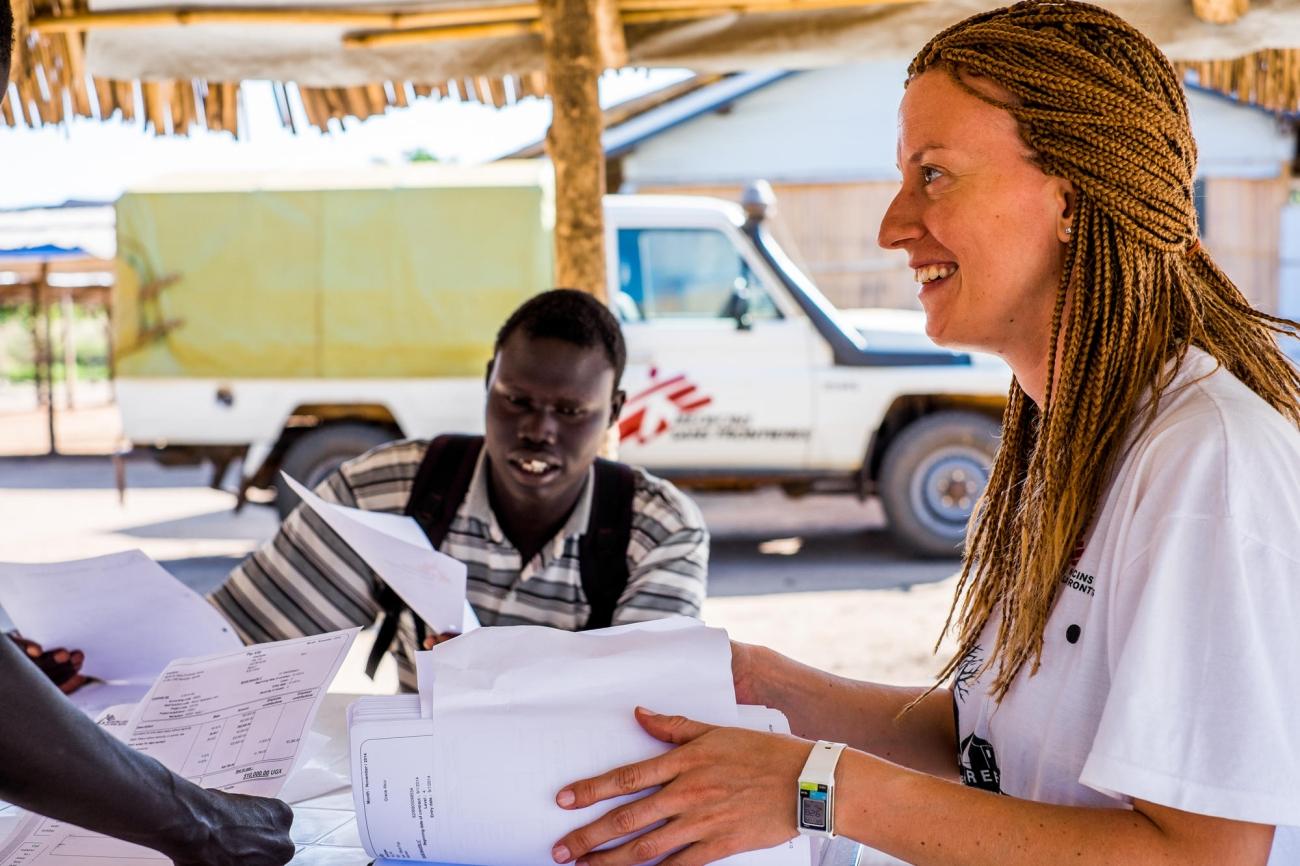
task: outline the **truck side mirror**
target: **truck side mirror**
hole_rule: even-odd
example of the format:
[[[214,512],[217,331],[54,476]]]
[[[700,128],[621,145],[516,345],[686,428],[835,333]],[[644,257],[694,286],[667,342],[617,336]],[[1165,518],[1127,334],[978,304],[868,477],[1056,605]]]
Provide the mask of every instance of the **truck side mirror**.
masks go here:
[[[733,286],[732,292],[728,299],[725,310],[724,315],[735,320],[737,330],[747,331],[752,329],[751,301],[750,300],[748,283],[742,278],[738,278]]]

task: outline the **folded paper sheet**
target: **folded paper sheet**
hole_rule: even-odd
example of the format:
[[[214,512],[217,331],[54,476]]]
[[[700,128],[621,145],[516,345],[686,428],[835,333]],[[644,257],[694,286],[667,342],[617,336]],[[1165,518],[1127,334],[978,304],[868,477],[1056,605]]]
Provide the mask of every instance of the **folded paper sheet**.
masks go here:
[[[286,474],[282,473],[292,490],[372,568],[420,618],[436,631],[460,634],[478,626],[477,621],[466,600],[466,568],[461,562],[435,551],[417,522],[409,516],[367,511],[326,502]]]

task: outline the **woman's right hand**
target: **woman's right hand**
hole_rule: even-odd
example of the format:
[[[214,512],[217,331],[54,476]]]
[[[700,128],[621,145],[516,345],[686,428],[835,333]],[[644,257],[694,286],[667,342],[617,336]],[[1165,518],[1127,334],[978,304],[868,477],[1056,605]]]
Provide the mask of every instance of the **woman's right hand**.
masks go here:
[[[296,852],[289,833],[294,816],[289,806],[280,800],[234,794],[216,790],[203,790],[208,808],[199,813],[207,819],[196,822],[190,833],[182,832],[182,837],[189,836],[176,850],[163,852],[172,858],[176,866],[282,866],[290,861]]]

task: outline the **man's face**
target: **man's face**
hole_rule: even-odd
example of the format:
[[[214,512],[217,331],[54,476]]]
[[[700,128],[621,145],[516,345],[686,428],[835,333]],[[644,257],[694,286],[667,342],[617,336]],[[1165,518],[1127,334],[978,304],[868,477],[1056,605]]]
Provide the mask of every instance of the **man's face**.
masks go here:
[[[521,330],[511,335],[499,350],[489,374],[486,416],[486,447],[491,463],[494,494],[510,505],[566,505],[579,490],[622,404],[622,393],[614,394],[614,370],[601,346],[583,347],[559,339],[530,337]]]

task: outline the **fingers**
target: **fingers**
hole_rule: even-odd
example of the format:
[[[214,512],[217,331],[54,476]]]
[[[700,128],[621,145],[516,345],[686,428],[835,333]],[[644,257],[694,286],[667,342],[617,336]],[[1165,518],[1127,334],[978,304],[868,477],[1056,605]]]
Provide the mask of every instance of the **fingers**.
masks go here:
[[[660,715],[641,707],[637,707],[635,713],[638,721],[645,730],[657,739],[676,745],[685,744],[714,729],[714,726],[694,721],[682,716],[672,716]]]
[[[616,808],[597,820],[566,835],[553,847],[552,856],[557,863],[569,863],[588,854],[609,841],[644,830],[665,819],[670,811],[661,795],[653,795]],[[621,853],[603,852],[601,856],[607,864],[643,862],[690,841],[686,839],[670,844],[675,834],[680,832],[680,828],[670,829],[667,825],[648,835],[654,837],[647,843],[642,843],[640,850],[646,850],[647,844],[658,846],[658,854],[636,858],[627,849],[637,846],[641,839],[633,840],[614,850]]]
[[[670,765],[671,753],[665,755],[617,768],[599,776],[575,782],[558,793],[556,799],[557,805],[567,809],[579,809],[610,798],[637,793],[647,788],[662,785],[675,777],[676,772]]]
[[[70,695],[83,686],[90,682],[90,678],[80,674],[75,674],[57,685],[64,695]]]
[[[460,635],[457,633],[449,632],[443,633],[435,633],[425,636],[423,647],[426,650],[430,650],[437,645],[445,642]]]
[[[670,822],[661,827],[649,831],[617,847],[601,851],[593,851],[587,854],[574,853],[574,857],[580,857],[584,866],[633,866],[659,859],[689,843],[689,834],[685,832],[681,820]]]
[[[34,659],[38,658],[42,655],[43,651],[42,647],[37,643],[25,638],[18,631],[11,631],[6,634],[29,658]]]
[[[697,840],[702,830],[688,825],[684,820],[678,819],[615,848],[590,853],[579,860],[580,866],[634,866],[665,858],[660,862],[669,866],[705,866],[736,853],[743,848],[726,837]]]

